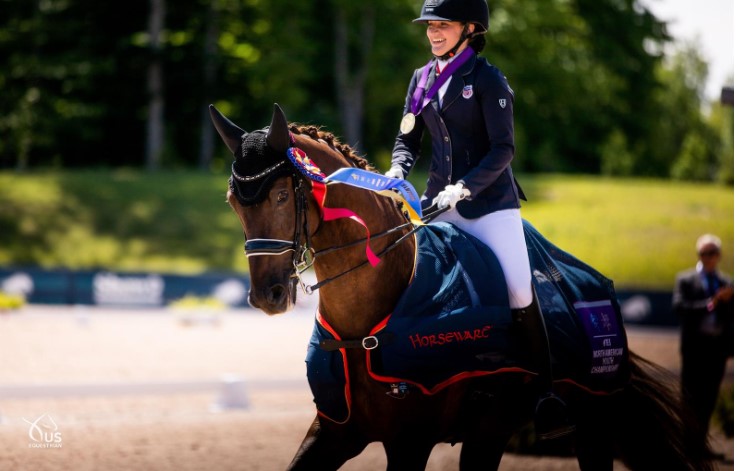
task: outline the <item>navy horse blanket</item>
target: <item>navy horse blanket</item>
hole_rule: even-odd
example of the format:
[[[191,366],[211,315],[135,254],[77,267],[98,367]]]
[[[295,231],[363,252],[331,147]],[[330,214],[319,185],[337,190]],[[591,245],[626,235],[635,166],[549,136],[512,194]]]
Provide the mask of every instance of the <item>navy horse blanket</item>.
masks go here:
[[[417,247],[414,271],[411,282],[392,313],[374,328],[363,342],[370,374],[374,379],[390,384],[414,387],[426,394],[433,394],[462,379],[493,374],[510,373],[537,374],[526,359],[525,346],[513,331],[507,288],[501,268],[494,253],[481,242],[450,224],[438,223],[423,227],[416,235]],[[621,365],[627,353],[625,332],[612,282],[592,268],[554,246],[525,220],[524,227],[534,284],[548,331],[556,381],[566,381],[596,394],[607,394],[621,387]],[[319,414],[341,424],[349,419],[351,405],[345,348],[325,350],[325,342],[342,340],[318,313],[307,356],[307,374]]]

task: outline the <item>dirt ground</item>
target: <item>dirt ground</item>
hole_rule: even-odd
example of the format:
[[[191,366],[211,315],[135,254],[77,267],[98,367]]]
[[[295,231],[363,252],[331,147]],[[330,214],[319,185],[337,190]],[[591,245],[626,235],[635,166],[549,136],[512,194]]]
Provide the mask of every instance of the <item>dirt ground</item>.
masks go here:
[[[288,465],[315,413],[305,376],[304,357],[313,322],[312,309],[304,304],[296,312],[271,318],[254,310],[231,311],[217,315],[175,313],[164,310],[138,311],[77,307],[28,306],[18,313],[0,314],[0,471],[89,470],[208,470],[281,470]],[[678,336],[674,330],[628,328],[630,348],[674,371],[679,371]],[[502,471],[543,470],[577,470],[575,459],[506,454],[500,467]],[[356,471],[372,471],[385,468],[386,463],[381,446],[375,443],[341,469]],[[457,468],[460,446],[437,445],[426,469],[438,471]],[[715,431],[714,447],[728,456],[718,469],[733,470],[733,442]],[[247,407],[222,408],[239,402],[247,402]],[[732,382],[732,363],[725,379]],[[234,389],[223,389],[229,377]],[[615,470],[626,469],[618,463]]]

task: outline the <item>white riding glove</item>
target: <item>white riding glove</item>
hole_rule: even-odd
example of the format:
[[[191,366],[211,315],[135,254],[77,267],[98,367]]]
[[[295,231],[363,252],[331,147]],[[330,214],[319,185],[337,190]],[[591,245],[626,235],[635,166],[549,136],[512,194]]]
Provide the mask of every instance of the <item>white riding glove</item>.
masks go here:
[[[399,179],[404,179],[404,175],[403,171],[401,167],[400,167],[395,166],[390,168],[385,174],[385,176],[392,178]]]
[[[443,209],[447,207],[454,209],[457,203],[465,198],[470,196],[470,190],[464,187],[462,183],[460,182],[453,185],[446,186],[444,190],[439,193],[433,201],[433,204],[437,205],[438,209]]]

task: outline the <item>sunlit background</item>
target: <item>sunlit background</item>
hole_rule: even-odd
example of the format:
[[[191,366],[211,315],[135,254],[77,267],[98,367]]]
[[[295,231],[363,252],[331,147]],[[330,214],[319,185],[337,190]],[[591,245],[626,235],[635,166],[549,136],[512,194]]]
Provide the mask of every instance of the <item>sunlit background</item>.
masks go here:
[[[314,413],[302,363],[317,297],[301,296],[296,312],[272,319],[247,306],[249,279],[240,224],[224,200],[232,158],[210,124],[206,106],[212,102],[246,131],[268,126],[274,102],[281,104],[291,121],[320,125],[354,147],[382,172],[388,168],[411,73],[430,58],[423,27],[411,22],[421,8],[418,0],[351,1],[220,0],[109,2],[82,0],[7,0],[0,7],[0,321],[0,469],[202,469],[214,455],[217,469],[282,469],[288,464]],[[722,271],[734,272],[734,3],[728,0],[516,0],[493,0],[485,57],[504,72],[515,92],[516,155],[513,168],[529,198],[522,215],[554,243],[599,270],[615,282],[633,347],[677,373],[680,366],[677,323],[670,306],[675,274],[697,264],[695,241],[703,232],[717,234],[723,241]],[[730,364],[716,427],[720,449],[731,456],[732,385]],[[61,448],[34,449],[33,430],[61,433]],[[445,469],[457,460],[457,450],[447,447],[431,460],[429,469]],[[430,158],[425,155],[408,179],[422,192]],[[503,469],[549,469],[552,465],[521,457]],[[382,451],[373,448],[352,469],[375,469]],[[555,469],[578,469],[568,457]]]

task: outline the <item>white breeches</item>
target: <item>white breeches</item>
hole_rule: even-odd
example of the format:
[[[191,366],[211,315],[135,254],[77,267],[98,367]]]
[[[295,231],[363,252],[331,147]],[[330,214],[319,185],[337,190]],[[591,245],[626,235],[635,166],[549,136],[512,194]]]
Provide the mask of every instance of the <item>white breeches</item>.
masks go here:
[[[438,216],[433,222],[449,222],[475,237],[492,249],[499,261],[507,283],[511,308],[523,308],[529,306],[532,302],[531,274],[528,254],[523,229],[520,209],[503,210],[494,212],[475,219],[465,219],[456,210],[452,209]]]

